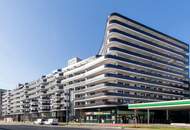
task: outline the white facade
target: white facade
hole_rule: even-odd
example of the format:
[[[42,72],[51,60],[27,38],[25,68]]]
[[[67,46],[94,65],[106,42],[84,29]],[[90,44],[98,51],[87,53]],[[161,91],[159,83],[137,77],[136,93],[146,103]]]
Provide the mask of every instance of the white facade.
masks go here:
[[[58,70],[35,81],[20,85],[15,89],[4,93],[3,100],[3,116],[20,115],[29,115],[29,117],[47,116],[64,117],[68,108],[71,115],[76,115],[77,110],[84,110],[98,108],[103,108],[119,106],[126,106],[130,103],[149,102],[153,101],[174,100],[179,100],[189,98],[188,73],[188,52],[189,46],[186,44],[178,40],[143,25],[130,19],[115,13],[112,13],[108,19],[106,27],[103,45],[98,55],[82,60],[79,58],[70,59],[67,67]]]

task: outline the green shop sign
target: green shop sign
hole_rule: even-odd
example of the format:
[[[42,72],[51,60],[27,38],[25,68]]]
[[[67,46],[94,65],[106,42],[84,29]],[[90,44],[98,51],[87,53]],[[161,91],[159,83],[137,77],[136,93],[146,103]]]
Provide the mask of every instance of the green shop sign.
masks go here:
[[[86,112],[85,115],[110,115],[112,113],[108,112]]]
[[[176,107],[185,106],[189,106],[190,108],[190,100],[176,100],[174,101],[169,101],[159,102],[145,103],[131,104],[128,105],[128,108],[131,109],[136,109],[140,108],[138,109],[143,108],[155,108],[170,107]]]

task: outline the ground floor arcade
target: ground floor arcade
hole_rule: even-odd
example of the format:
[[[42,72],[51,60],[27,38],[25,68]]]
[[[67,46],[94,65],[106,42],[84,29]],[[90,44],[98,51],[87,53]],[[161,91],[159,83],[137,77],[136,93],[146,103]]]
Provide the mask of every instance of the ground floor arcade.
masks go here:
[[[32,121],[38,118],[57,118],[60,122],[71,121],[81,122],[92,123],[146,123],[190,123],[190,99],[186,100],[182,100],[170,101],[158,102],[142,103],[123,105],[121,106],[103,107],[76,109],[72,111],[53,111],[49,112],[29,113],[22,114],[8,115],[3,118],[9,117],[13,118],[14,121],[28,121],[26,120]]]
[[[134,112],[132,110],[128,110],[128,107],[126,106],[114,106],[116,107],[111,107],[93,108],[84,109],[80,110],[76,110],[76,117],[80,120],[78,120],[79,122],[94,123],[125,123],[134,122]]]

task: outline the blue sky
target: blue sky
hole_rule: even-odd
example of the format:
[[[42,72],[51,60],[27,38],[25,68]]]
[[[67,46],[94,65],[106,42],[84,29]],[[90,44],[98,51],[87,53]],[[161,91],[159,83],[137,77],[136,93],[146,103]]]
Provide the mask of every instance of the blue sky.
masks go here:
[[[0,88],[9,89],[15,88],[18,83],[22,83],[34,80],[38,78],[42,75],[51,72],[56,69],[66,66],[67,60],[73,57],[77,56],[82,58],[86,58],[96,54],[101,46],[107,17],[111,12],[117,12],[151,27],[175,37],[185,42],[189,43],[190,35],[190,7],[189,9],[190,1],[188,0],[141,0],[0,0]]]

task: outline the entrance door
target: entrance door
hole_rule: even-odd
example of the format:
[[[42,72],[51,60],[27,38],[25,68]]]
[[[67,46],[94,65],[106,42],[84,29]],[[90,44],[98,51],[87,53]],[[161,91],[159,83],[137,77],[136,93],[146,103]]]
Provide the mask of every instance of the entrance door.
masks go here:
[[[127,121],[127,117],[126,116],[122,116],[122,119],[123,123],[129,123]]]

